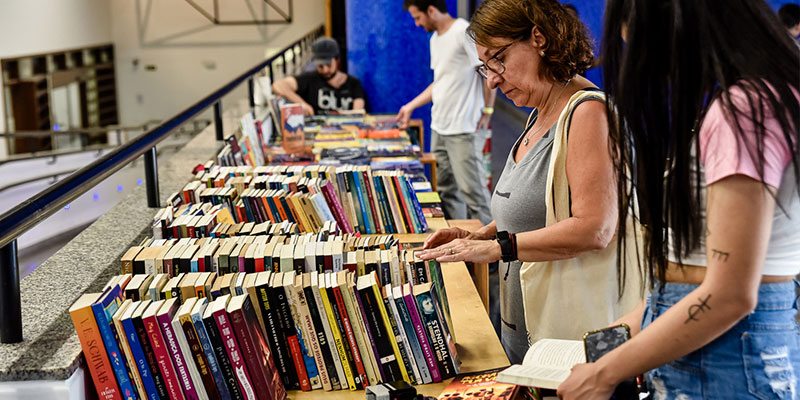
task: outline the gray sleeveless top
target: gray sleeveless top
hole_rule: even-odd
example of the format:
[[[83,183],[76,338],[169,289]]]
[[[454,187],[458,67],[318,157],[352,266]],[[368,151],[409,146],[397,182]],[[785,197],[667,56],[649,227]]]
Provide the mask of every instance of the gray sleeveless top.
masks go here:
[[[545,188],[556,125],[554,124],[532,147],[523,157],[519,163],[515,162],[515,155],[526,132],[532,128],[538,117],[538,110],[534,110],[529,122],[510,152],[503,171],[496,185],[491,200],[491,209],[498,231],[507,231],[515,234],[544,228],[546,224]],[[511,363],[521,363],[529,346],[525,322],[519,273],[522,262],[518,261],[507,263],[499,261],[501,316],[501,342]],[[584,101],[593,100],[604,101],[601,97],[590,96],[577,103],[575,108]],[[583,89],[587,91],[598,91],[595,89]]]

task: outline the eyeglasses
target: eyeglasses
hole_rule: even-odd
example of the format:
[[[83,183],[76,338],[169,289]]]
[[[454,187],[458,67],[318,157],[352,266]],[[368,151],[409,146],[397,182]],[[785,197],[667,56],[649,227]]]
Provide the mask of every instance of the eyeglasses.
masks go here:
[[[507,49],[515,42],[512,42],[503,47],[496,52],[484,63],[480,65],[475,68],[478,73],[485,79],[488,79],[488,71],[491,71],[499,75],[503,74],[505,70],[505,65],[497,57]]]

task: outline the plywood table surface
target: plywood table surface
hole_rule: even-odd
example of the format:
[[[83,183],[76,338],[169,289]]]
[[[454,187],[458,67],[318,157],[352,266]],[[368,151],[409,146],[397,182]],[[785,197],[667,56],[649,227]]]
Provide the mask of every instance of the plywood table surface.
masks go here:
[[[444,278],[454,326],[458,355],[462,362],[460,372],[471,372],[507,366],[509,362],[496,335],[476,289],[464,263],[442,263]],[[316,390],[308,392],[291,391],[287,394],[289,399],[354,399],[362,400],[366,397],[364,391],[338,391],[328,392],[321,390]],[[429,396],[438,396],[452,380],[451,379],[439,383],[416,386],[417,392]]]

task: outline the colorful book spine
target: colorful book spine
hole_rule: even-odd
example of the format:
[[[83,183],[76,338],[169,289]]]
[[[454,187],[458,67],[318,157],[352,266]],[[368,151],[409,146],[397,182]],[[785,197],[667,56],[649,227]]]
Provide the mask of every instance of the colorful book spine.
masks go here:
[[[438,365],[433,354],[433,350],[429,341],[426,329],[419,314],[414,295],[410,291],[411,285],[405,284],[403,287],[403,297],[418,339],[421,347],[424,358],[432,377],[433,382],[438,382],[442,381],[442,377],[439,372]]]
[[[355,366],[354,375],[354,380],[358,390],[363,389],[366,378],[365,368],[355,338],[352,325],[342,296],[340,287],[336,286],[332,288],[333,290],[334,296],[341,320],[341,324],[344,329],[344,339],[347,340],[350,352],[352,362]]]
[[[147,331],[140,315],[132,317],[132,321],[135,328],[135,331],[138,337],[138,341],[145,356],[148,368],[151,372],[151,376],[153,380],[160,398],[164,398],[168,397],[168,392],[166,383],[158,366],[157,360],[149,339]]]
[[[203,323],[220,370],[223,376],[223,383],[230,394],[231,400],[244,400],[244,398],[238,384],[238,379],[228,356],[224,341],[216,326],[213,314],[204,314]]]
[[[394,310],[391,306],[392,304],[391,299],[386,296],[382,296],[383,303],[392,332],[392,337],[393,335],[402,363],[402,367],[405,372],[404,378],[407,378],[409,383],[416,384],[422,383],[417,381],[418,374],[414,374],[414,367],[413,362],[409,354],[410,350],[406,351],[406,346],[401,333],[402,328],[398,327]]]
[[[159,323],[155,316],[150,316],[143,319],[158,365],[159,370],[162,374],[169,394],[169,399],[184,399],[180,381],[175,370],[161,331],[159,327]]]
[[[363,191],[359,182],[357,171],[350,171],[348,177],[351,182],[351,188],[356,193],[355,197],[357,197],[358,205],[356,211],[361,229],[361,233],[371,234],[375,233],[369,221],[368,217],[369,213],[366,207]]]
[[[429,340],[431,344],[432,352],[435,357],[438,369],[443,380],[455,376],[456,372],[454,368],[453,361],[448,350],[446,340],[445,333],[440,320],[436,314],[435,306],[429,292],[425,292],[417,293],[415,289],[415,295],[419,308],[421,319],[427,330]]]
[[[113,369],[103,344],[102,336],[95,320],[91,307],[70,308],[70,315],[76,330],[87,364],[93,382],[99,399],[104,400],[121,400],[122,396],[118,385],[114,377]],[[84,295],[75,303],[92,301],[91,297],[97,298],[97,293]]]
[[[177,375],[185,396],[187,400],[196,400],[200,398],[187,368],[185,359],[179,345],[176,337],[176,333],[171,322],[173,313],[160,313],[157,317],[159,325],[163,335],[164,341],[176,370]]]
[[[241,353],[238,342],[235,335],[233,326],[225,309],[214,311],[214,320],[232,366],[240,392],[245,399],[250,400],[257,400],[255,390]]]
[[[407,177],[403,177],[407,188],[410,199],[418,221],[420,225],[420,233],[427,232],[428,228],[427,222],[411,182]]]
[[[283,287],[286,294],[290,312],[292,317],[299,347],[307,375],[309,380],[310,390],[321,387],[319,376],[319,372],[311,349],[311,339],[305,327],[301,312],[298,308],[298,303],[295,288],[290,284]]]
[[[380,226],[382,226],[377,209],[376,204],[376,200],[373,195],[372,185],[370,181],[369,173],[365,170],[361,171],[362,185],[367,195],[367,200],[369,211],[369,215],[370,221],[373,225],[374,233],[380,234],[384,233]]]
[[[334,308],[335,300],[330,298],[328,290],[320,282],[320,293],[322,298],[322,302],[327,316],[338,355],[347,384],[350,390],[356,390],[356,387],[350,362],[348,360],[348,355],[344,346],[344,341],[336,318],[334,312]],[[342,382],[342,386],[344,389],[344,382]],[[319,279],[323,279],[322,274]]]
[[[332,183],[329,181],[321,187],[322,193],[332,210],[337,223],[340,229],[346,233],[353,234],[354,230],[352,225],[347,217],[342,204],[333,187]]]
[[[287,343],[282,332],[277,312],[273,306],[273,301],[270,297],[269,292],[271,289],[267,285],[263,285],[256,288],[260,302],[259,303],[265,324],[264,325],[265,337],[267,340],[272,353],[275,357],[276,365],[280,372],[281,378],[283,383],[286,388],[295,389],[299,387],[293,363],[289,354]]]
[[[422,383],[432,383],[433,379],[429,369],[418,337],[415,330],[413,322],[402,294],[402,288],[398,286],[393,291],[393,298],[397,312],[399,318],[407,340],[411,349]]]
[[[115,332],[112,328],[111,321],[111,316],[115,313],[122,301],[122,295],[119,286],[114,286],[107,295],[101,296],[101,301],[92,304],[91,308],[94,314],[97,325],[107,352],[123,398],[134,400],[136,399],[135,389],[129,374],[123,354],[118,345]]]
[[[154,380],[146,359],[144,351],[140,343],[132,318],[121,319],[121,322],[132,356],[134,363],[138,369],[142,384],[149,399],[154,400],[159,400],[159,394]]]
[[[206,329],[205,324],[200,313],[193,313],[191,317],[197,336],[200,345],[203,351],[219,395],[222,400],[227,400],[231,399],[230,393],[225,383],[225,378],[218,362]]]
[[[297,335],[285,291],[283,287],[273,287],[279,319],[284,336],[288,344],[289,352],[291,354],[295,369],[297,373],[297,377],[300,389],[304,391],[310,391],[311,387],[306,370]]]
[[[179,345],[186,358],[191,358],[192,361],[187,360],[187,366],[188,367],[192,366],[194,370],[190,369],[191,375],[197,387],[197,391],[204,391],[206,396],[211,399],[219,399],[220,397],[215,384],[207,361],[200,343],[195,329],[189,314],[184,314],[173,320],[173,327],[177,335],[185,336],[179,340]],[[182,332],[178,332],[179,328]]]
[[[311,276],[311,289],[317,308],[317,312],[321,322],[330,357],[326,360],[326,364],[334,367],[328,369],[333,391],[344,387],[346,379],[344,375],[343,369],[336,345],[333,340],[333,334],[323,301],[321,291],[318,273],[314,272]]]
[[[334,384],[333,385],[334,378],[338,386],[338,377],[336,377],[335,366],[320,315],[319,310],[316,304],[316,299],[310,286],[303,287],[303,296],[308,306],[309,314],[317,340],[317,347],[321,358],[317,362],[320,367],[321,382],[325,391],[333,390]]]

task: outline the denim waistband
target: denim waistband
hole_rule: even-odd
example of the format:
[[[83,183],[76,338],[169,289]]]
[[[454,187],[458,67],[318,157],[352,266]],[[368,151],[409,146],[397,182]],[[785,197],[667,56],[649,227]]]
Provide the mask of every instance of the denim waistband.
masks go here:
[[[800,283],[796,280],[791,282],[771,283],[762,283],[759,287],[757,304],[755,310],[785,310],[796,308],[797,295],[795,289]],[[651,293],[651,301],[659,304],[671,306],[675,304],[694,290],[700,285],[696,284],[663,282],[656,280],[654,289]]]

